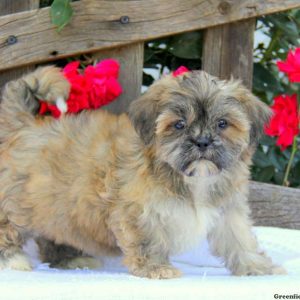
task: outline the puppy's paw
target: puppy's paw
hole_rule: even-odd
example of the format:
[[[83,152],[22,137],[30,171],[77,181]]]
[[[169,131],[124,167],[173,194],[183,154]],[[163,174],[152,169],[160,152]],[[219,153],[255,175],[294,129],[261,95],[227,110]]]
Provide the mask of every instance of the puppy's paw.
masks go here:
[[[102,263],[100,260],[93,257],[75,257],[73,258],[68,258],[64,259],[58,263],[56,264],[51,264],[50,267],[62,269],[98,269],[102,267]]]
[[[287,274],[286,270],[283,268],[272,263],[271,259],[263,255],[257,255],[257,259],[246,262],[241,263],[243,264],[238,265],[236,269],[232,271],[233,275],[242,276],[247,276],[251,275],[255,276],[264,275],[280,275]]]
[[[252,276],[271,275],[283,275],[287,274],[286,270],[283,268],[278,266],[272,265],[271,267],[267,267],[256,265],[258,266],[253,265],[255,266],[249,266],[245,268],[242,272],[239,272],[233,275],[244,276]]]
[[[270,275],[286,275],[288,274],[286,270],[287,269],[285,269],[282,267],[281,266],[273,265],[271,269],[271,271]]]
[[[32,270],[32,266],[28,258],[25,254],[21,253],[15,253],[15,254],[11,256],[8,258],[1,257],[0,260],[0,269],[10,269],[22,271],[30,271]]]
[[[63,74],[60,69],[53,66],[48,66],[46,67],[38,68],[37,70],[23,77],[23,79],[27,84],[30,88],[31,92],[39,99],[50,103],[51,104],[56,104],[61,111],[65,112],[67,109],[65,101],[66,101],[69,95],[70,89],[70,84]]]
[[[141,277],[146,277],[152,279],[168,279],[177,278],[181,276],[182,274],[179,270],[174,267],[170,265],[146,265],[142,267],[134,270],[132,272],[133,275]]]

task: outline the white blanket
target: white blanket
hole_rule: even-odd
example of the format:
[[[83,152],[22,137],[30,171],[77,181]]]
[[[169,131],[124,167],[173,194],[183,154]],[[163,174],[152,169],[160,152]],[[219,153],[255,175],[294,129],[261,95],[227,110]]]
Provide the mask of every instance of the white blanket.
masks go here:
[[[273,295],[293,295],[298,293],[300,300],[300,231],[265,227],[256,227],[255,231],[261,246],[273,259],[277,263],[283,265],[288,271],[289,275],[239,277],[231,276],[227,270],[223,267],[221,262],[210,255],[206,243],[190,252],[172,259],[173,263],[184,272],[183,278],[167,280],[154,280],[139,278],[129,275],[126,269],[121,264],[119,258],[106,260],[104,268],[97,270],[64,270],[50,269],[47,264],[42,264],[33,258],[36,266],[33,272],[22,272],[10,270],[0,271],[0,300],[49,300],[75,300],[79,299],[96,300],[158,300],[162,299],[167,300],[214,299],[231,300],[276,299]],[[31,244],[29,250],[33,256],[35,252]]]

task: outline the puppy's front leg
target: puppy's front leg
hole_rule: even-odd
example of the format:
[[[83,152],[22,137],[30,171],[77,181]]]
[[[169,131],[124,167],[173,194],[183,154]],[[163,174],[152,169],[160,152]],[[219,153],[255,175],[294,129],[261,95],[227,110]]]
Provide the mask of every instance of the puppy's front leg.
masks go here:
[[[167,279],[176,278],[181,276],[181,272],[170,264],[168,257],[163,257],[161,253],[154,254],[144,253],[138,253],[135,251],[131,251],[131,253],[127,253],[124,258],[124,263],[128,268],[131,273],[136,276],[143,277],[147,277],[151,279]]]
[[[209,241],[214,254],[223,258],[226,266],[235,275],[253,275],[276,274],[284,274],[285,270],[282,268],[274,265],[269,257],[266,256],[263,252],[259,251],[257,242],[255,237],[251,230],[251,222],[249,218],[249,214],[250,212],[245,197],[241,196],[235,201],[225,208],[217,224],[209,234]]]
[[[145,234],[144,230],[143,230],[137,226],[133,219],[129,220],[118,220],[118,223],[114,224],[112,227],[113,232],[117,240],[117,244],[121,249],[124,255],[123,263],[127,266],[129,270],[133,275],[141,277],[147,277],[153,279],[167,279],[179,277],[181,276],[181,272],[170,264],[168,254],[168,250],[162,242],[163,238],[162,236],[154,236],[151,234]]]

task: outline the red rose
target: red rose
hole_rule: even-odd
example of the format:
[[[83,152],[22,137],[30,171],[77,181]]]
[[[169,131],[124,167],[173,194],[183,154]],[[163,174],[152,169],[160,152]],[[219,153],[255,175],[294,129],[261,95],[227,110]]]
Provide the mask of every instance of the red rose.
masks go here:
[[[66,102],[67,102],[68,110],[67,112],[72,113],[76,113],[82,110],[83,109],[87,109],[90,107],[87,98],[86,80],[84,76],[83,75],[79,73],[78,68],[80,63],[77,60],[66,65],[64,69],[63,68],[63,73],[70,83],[71,87],[69,97]]]
[[[118,73],[119,67],[114,60],[105,60],[95,66],[88,66],[85,70],[84,74],[86,79],[89,98],[89,102],[91,107],[96,108],[107,104],[120,95],[122,91],[120,84],[116,80]]]
[[[291,82],[300,82],[300,48],[295,48],[297,49],[293,52],[294,51],[289,51],[286,61],[281,61],[277,62],[278,69],[283,72],[287,74]]]
[[[47,102],[40,101],[40,105],[39,114],[43,115],[47,113],[49,111],[54,118],[59,118],[61,114],[60,110],[56,107],[58,106],[52,104],[52,105],[47,103]]]
[[[265,129],[265,134],[272,136],[278,136],[276,144],[281,147],[282,151],[292,144],[295,136],[299,134],[299,122],[300,120],[298,108],[297,97],[296,95],[289,96],[287,95],[281,95],[274,98],[274,103],[272,107],[273,112],[273,116],[270,121],[269,125]]]
[[[88,97],[88,99],[90,107],[95,108],[93,109],[98,108],[103,105],[104,101],[106,88],[105,86],[105,82],[106,80],[104,75],[99,68],[98,70],[93,66],[89,66],[85,69],[84,74],[86,81],[86,86]]]
[[[178,68],[172,73],[174,77],[178,76],[189,71],[185,66],[181,66]]]
[[[74,61],[69,63],[63,68],[63,73],[65,74],[67,78],[72,77],[78,74],[79,74],[78,69],[78,68],[80,64],[80,62],[78,61]]]
[[[119,63],[112,59],[107,59],[102,61],[95,66],[87,66],[82,75],[78,70],[80,63],[78,60],[67,64],[63,70],[64,75],[70,83],[71,87],[69,97],[66,102],[68,108],[67,113],[77,113],[84,109],[96,109],[109,103],[121,94],[122,90],[120,85],[117,80],[119,71]],[[41,101],[41,104],[39,113],[43,114],[50,112],[56,119],[62,114],[55,105],[51,105]]]
[[[102,61],[95,66],[96,69],[99,74],[101,74],[105,77],[111,77],[118,78],[119,74],[119,64],[116,60],[110,59],[106,59]]]
[[[47,102],[41,101],[40,102],[39,114],[43,115],[47,113],[49,110]]]
[[[106,104],[110,102],[117,97],[122,93],[122,88],[118,81],[115,78],[111,77],[109,78],[107,78],[106,83]]]
[[[53,117],[58,119],[61,115],[61,111],[58,109],[56,105],[48,105],[49,110],[51,113]]]

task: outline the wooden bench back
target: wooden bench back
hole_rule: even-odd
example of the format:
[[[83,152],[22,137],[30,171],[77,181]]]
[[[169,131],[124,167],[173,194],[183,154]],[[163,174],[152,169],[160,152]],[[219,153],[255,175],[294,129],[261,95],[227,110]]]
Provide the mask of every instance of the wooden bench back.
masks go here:
[[[232,75],[236,78],[241,78],[246,86],[251,88],[253,68],[253,39],[255,27],[256,17],[289,9],[300,7],[299,0],[144,0],[83,0],[72,3],[74,15],[70,23],[59,33],[55,29],[50,20],[49,8],[38,9],[40,0],[0,0],[0,43],[1,47],[0,64],[0,87],[6,82],[17,77],[33,68],[38,63],[49,62],[62,58],[85,53],[93,53],[94,58],[101,59],[106,57],[117,58],[121,64],[120,80],[124,91],[119,100],[111,104],[108,109],[116,113],[120,113],[126,111],[131,100],[140,95],[142,80],[144,42],[156,38],[200,29],[204,29],[204,40],[202,61],[204,70],[212,74],[225,79]],[[294,228],[300,229],[300,190],[276,187],[269,185],[254,183],[251,186],[250,200],[256,224]],[[13,38],[14,43],[7,42]]]

